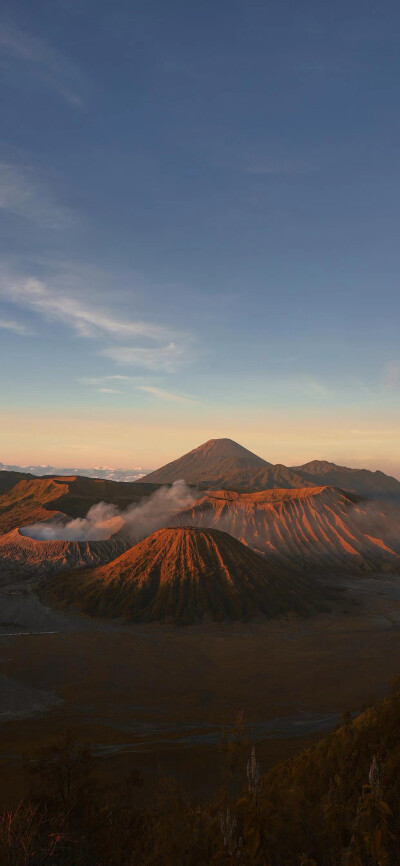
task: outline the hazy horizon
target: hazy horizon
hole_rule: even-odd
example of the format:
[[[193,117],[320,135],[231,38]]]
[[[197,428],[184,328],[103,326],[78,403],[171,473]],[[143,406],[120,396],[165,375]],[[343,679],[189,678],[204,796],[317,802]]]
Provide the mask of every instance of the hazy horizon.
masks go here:
[[[117,470],[148,473],[178,458],[183,454],[196,448],[203,443],[196,440],[195,444],[189,444],[184,451],[169,454],[161,461],[157,461],[155,456],[144,465],[131,462],[125,464],[107,461],[94,464],[87,462],[62,460],[62,453],[58,462],[42,462],[31,460],[21,464],[16,461],[2,459],[0,463],[7,465],[15,465],[25,469],[33,466],[40,467],[70,468],[79,469]],[[355,457],[346,462],[345,460],[335,460],[326,455],[314,455],[305,459],[292,460],[272,459],[270,454],[264,453],[253,448],[246,442],[240,441],[239,444],[261,457],[268,462],[273,464],[282,463],[287,466],[292,467],[303,465],[311,460],[327,461],[352,468],[361,469],[365,468],[374,471],[382,471],[400,480],[400,465],[394,465],[392,469],[390,463],[384,461],[379,465],[372,460],[369,464],[367,461],[360,461]],[[274,443],[271,447],[274,454],[279,451],[279,444]],[[230,436],[224,436],[218,437],[210,436],[209,438],[233,438]]]

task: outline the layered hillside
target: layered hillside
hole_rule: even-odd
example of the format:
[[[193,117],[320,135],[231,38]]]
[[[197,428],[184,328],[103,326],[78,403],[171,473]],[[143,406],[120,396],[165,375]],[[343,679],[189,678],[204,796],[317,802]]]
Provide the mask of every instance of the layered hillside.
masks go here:
[[[23,526],[37,521],[46,520],[56,514],[59,509],[52,509],[51,505],[63,496],[68,495],[70,479],[45,478],[43,479],[33,479],[19,481],[9,490],[0,495],[0,533],[4,534],[15,528]]]
[[[123,508],[151,493],[156,489],[153,485],[137,485],[76,477],[45,477],[20,480],[0,496],[0,579],[2,583],[15,578],[44,577],[76,567],[94,566],[109,562],[128,548],[133,542],[123,533],[123,520],[119,516],[104,526],[104,532],[97,533],[97,539],[72,540],[57,538],[56,526],[62,527],[69,518],[84,517],[90,508],[101,501],[114,504]],[[40,523],[51,529],[53,538],[48,540],[31,537],[30,526]]]
[[[118,519],[116,525],[110,525],[108,535],[101,540],[75,541],[58,539],[46,540],[40,540],[25,535],[17,528],[0,536],[0,585],[13,579],[27,579],[33,577],[46,577],[74,568],[92,567],[108,562],[127,549],[129,542],[120,531],[120,523]]]
[[[92,506],[100,502],[111,503],[122,509],[157,490],[157,485],[147,484],[117,482],[74,476],[70,477],[62,476],[18,480],[14,485],[0,495],[0,533],[6,533],[17,527],[22,527],[37,521],[47,520],[59,512],[72,518],[84,517]]]
[[[213,490],[221,489],[250,491],[280,488],[297,488],[323,486],[336,486],[359,495],[376,498],[400,499],[400,481],[381,472],[372,472],[368,470],[350,469],[323,461],[316,461],[297,467],[288,467],[281,464],[271,464],[229,439],[212,439],[188,453],[157,470],[145,476],[144,481],[165,484],[181,479],[190,484]]]
[[[224,491],[206,494],[191,507],[180,512],[174,519],[174,524],[199,526],[223,530],[254,548],[268,554],[269,560],[300,568],[313,568],[322,574],[328,571],[338,575],[349,570],[354,574],[399,572],[400,568],[400,507],[391,505],[383,506],[366,502],[330,487],[318,487],[296,490],[270,490],[248,494]]]
[[[307,615],[314,610],[324,608],[331,596],[307,577],[288,577],[284,570],[274,567],[267,560],[224,532],[183,527],[160,529],[106,566],[82,572],[71,572],[51,582],[43,591],[48,600],[58,603],[78,605],[85,612],[99,616],[117,617],[146,622],[155,620],[186,624],[204,620],[247,619],[258,612],[270,618],[292,611]]]

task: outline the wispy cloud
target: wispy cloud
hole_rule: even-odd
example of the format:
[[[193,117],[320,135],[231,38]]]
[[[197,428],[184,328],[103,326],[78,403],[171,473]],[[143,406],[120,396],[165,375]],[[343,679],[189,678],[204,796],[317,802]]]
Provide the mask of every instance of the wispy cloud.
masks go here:
[[[107,375],[105,378],[108,380],[115,380],[128,381],[132,381],[132,377],[131,377],[124,375],[116,374],[112,374],[114,375]]]
[[[0,210],[16,215],[45,228],[65,228],[75,222],[75,217],[70,210],[57,204],[51,192],[45,183],[32,168],[0,161]]]
[[[31,335],[33,332],[29,327],[22,323],[18,322],[14,320],[4,319],[0,319],[0,329],[8,330],[18,335],[22,336]]]
[[[84,303],[75,295],[51,288],[49,284],[32,277],[16,279],[6,275],[0,282],[0,292],[7,300],[48,320],[58,321],[81,337],[93,340],[108,339],[113,344],[95,350],[120,366],[136,367],[154,371],[172,372],[181,364],[189,360],[190,337],[182,332],[175,332],[168,328],[155,322],[115,317],[94,302],[90,305]],[[103,386],[105,384],[102,376],[100,382],[88,380],[88,384]],[[115,374],[116,379],[122,381],[122,374]]]
[[[0,51],[9,62],[16,64],[26,72],[29,76],[33,76],[45,85],[56,91],[66,102],[75,107],[81,107],[83,103],[81,94],[82,88],[82,76],[77,66],[68,58],[43,39],[32,35],[7,21],[2,20],[0,24]]]
[[[165,327],[149,322],[120,320],[99,309],[86,306],[76,298],[52,291],[46,283],[33,278],[29,278],[7,284],[7,289],[10,299],[22,306],[30,309],[49,318],[56,319],[73,328],[82,337],[94,337],[106,334],[120,338],[133,337],[142,337],[159,341],[168,337]]]
[[[131,376],[113,374],[96,377],[88,376],[81,377],[77,380],[81,385],[92,388],[101,393],[118,394],[127,393],[127,386],[133,387],[138,391],[144,392],[152,397],[163,401],[190,404],[197,402],[197,398],[189,394],[175,393],[155,385],[151,384],[151,378],[149,384],[146,383],[145,375],[139,376]],[[110,387],[114,382],[122,387],[118,388]]]
[[[197,402],[196,398],[190,395],[180,394],[176,394],[154,386],[146,386],[137,386],[137,390],[145,392],[157,398],[170,402],[178,402],[188,404],[192,403]]]
[[[86,386],[100,386],[105,384],[110,381],[120,381],[123,383],[132,381],[132,377],[127,376],[123,375],[105,375],[107,376],[95,377],[80,377],[78,380],[79,384]]]
[[[149,347],[137,346],[114,346],[103,350],[102,354],[111,359],[120,366],[126,366],[141,367],[153,371],[163,370],[165,372],[172,372],[176,369],[177,365],[183,361],[184,354],[184,350],[182,346],[174,342],[166,343],[168,344]]]

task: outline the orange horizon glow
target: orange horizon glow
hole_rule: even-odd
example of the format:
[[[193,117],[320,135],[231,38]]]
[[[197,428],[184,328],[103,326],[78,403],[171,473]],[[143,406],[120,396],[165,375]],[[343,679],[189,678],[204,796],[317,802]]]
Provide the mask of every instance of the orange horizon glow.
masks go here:
[[[379,469],[400,478],[400,437],[398,419],[391,417],[374,424],[361,417],[349,419],[339,415],[323,417],[296,416],[292,413],[282,411],[269,417],[265,414],[246,419],[234,415],[221,417],[214,414],[214,418],[161,417],[151,414],[137,418],[129,411],[112,418],[94,414],[44,413],[37,415],[21,412],[4,413],[0,441],[0,459],[3,463],[16,465],[47,464],[61,467],[90,468],[102,465],[118,468],[141,468],[149,471],[175,459],[211,438],[231,438],[271,463],[282,463],[289,466],[299,465],[314,459],[322,459],[357,468]]]

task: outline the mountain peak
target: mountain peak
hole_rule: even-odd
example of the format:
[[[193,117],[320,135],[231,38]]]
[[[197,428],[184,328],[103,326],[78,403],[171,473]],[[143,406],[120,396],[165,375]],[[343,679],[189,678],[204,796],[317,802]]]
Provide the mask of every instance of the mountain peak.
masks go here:
[[[229,457],[242,457],[246,456],[253,461],[257,461],[261,465],[271,465],[251,451],[230,438],[225,437],[223,438],[216,438],[210,439],[188,453],[196,453],[220,455],[226,458]]]
[[[226,486],[226,482],[234,487],[246,484],[248,477],[258,471],[266,469],[271,465],[252,452],[229,438],[221,438],[217,439],[211,439],[174,461],[146,476],[144,480],[159,483],[171,483],[176,480],[182,479],[191,484],[197,484],[217,486]]]
[[[323,474],[327,472],[337,470],[350,471],[352,470],[347,470],[347,467],[342,467],[332,462],[325,460],[313,460],[299,466],[291,467],[296,471],[300,471],[307,472],[311,474]]]
[[[97,615],[120,616],[139,621],[159,620],[187,624],[203,620],[246,620],[258,612],[270,618],[292,611],[308,614],[318,608],[325,607],[329,594],[307,576],[297,576],[295,584],[284,568],[276,566],[227,533],[216,529],[198,528],[184,526],[159,529],[108,565],[80,573],[75,570],[62,579],[53,582],[47,591],[51,599],[77,604],[86,612]]]

